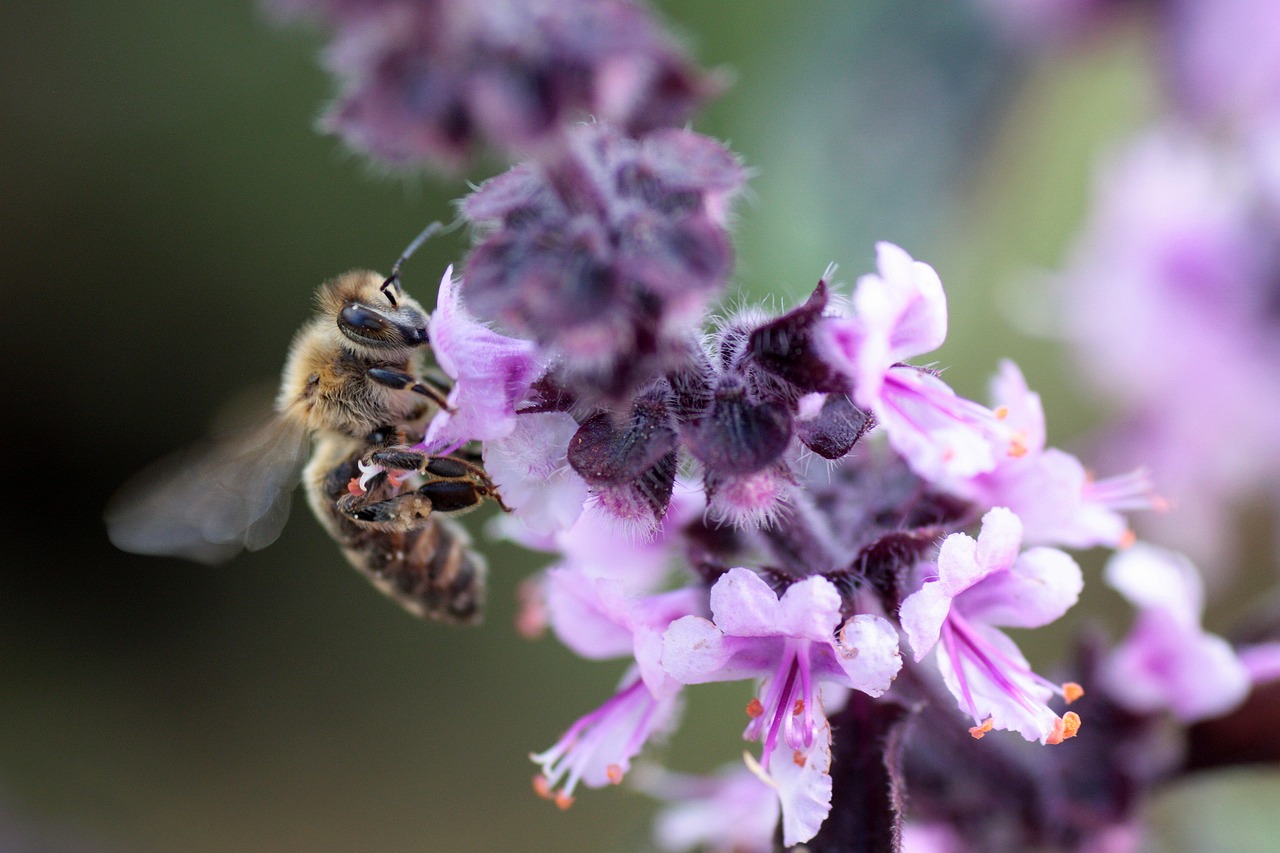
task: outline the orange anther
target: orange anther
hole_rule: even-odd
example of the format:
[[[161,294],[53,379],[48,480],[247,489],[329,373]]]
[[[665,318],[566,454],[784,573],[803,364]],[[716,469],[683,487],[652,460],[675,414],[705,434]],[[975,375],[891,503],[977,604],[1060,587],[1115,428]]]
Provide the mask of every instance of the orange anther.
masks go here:
[[[1062,685],[1062,689],[1065,701],[1069,704],[1075,701],[1083,696],[1085,691],[1082,686],[1074,682],[1067,682]]]
[[[803,714],[805,705],[803,699],[797,699],[794,705],[793,710],[793,716],[799,716]]]
[[[545,776],[539,774],[533,777],[533,788],[536,794],[543,799],[552,800],[556,797],[549,782]]]
[[[969,727],[969,733],[976,739],[980,739],[993,729],[993,723],[992,718],[988,717],[980,726]]]
[[[615,785],[619,784],[623,781],[624,773],[622,767],[616,764],[611,764],[606,769],[606,775],[610,783]]]
[[[994,411],[995,418],[999,420],[1004,420],[1008,418],[1009,414],[1009,407],[1006,405],[1000,405]]]
[[[1126,529],[1122,535],[1117,545],[1118,549],[1127,549],[1131,547],[1136,543],[1137,539],[1135,532],[1131,529]]]
[[[1082,721],[1077,712],[1068,712],[1063,716],[1064,728],[1064,739],[1075,737],[1079,731]]]
[[[801,751],[797,750],[793,752],[793,761],[796,766],[803,767],[807,764],[807,758]]]
[[[747,703],[746,712],[748,716],[754,719],[760,717],[764,712],[764,707],[762,702],[758,698],[754,697]]]
[[[563,811],[571,807],[576,799],[562,792],[556,794],[554,801],[557,807]]]

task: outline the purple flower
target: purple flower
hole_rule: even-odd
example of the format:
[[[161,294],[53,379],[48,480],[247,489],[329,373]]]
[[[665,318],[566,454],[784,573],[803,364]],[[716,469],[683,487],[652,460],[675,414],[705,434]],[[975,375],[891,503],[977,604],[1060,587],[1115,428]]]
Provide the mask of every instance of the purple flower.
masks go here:
[[[985,514],[978,540],[961,533],[948,535],[939,550],[935,578],[929,579],[901,604],[900,621],[911,643],[917,662],[936,646],[939,672],[964,713],[971,715],[976,725],[971,731],[977,738],[990,729],[1017,730],[1027,739],[1053,744],[1073,735],[1080,720],[1072,712],[1062,719],[1046,705],[1051,696],[1065,692],[1033,672],[1017,647],[998,627],[1038,628],[1056,620],[1077,601],[1083,583],[1079,567],[1065,552],[1040,546],[1021,553],[1022,524],[1012,511],[998,507]]]
[[[1122,510],[1149,509],[1163,504],[1154,496],[1145,474],[1141,471],[1097,481],[1093,480],[1077,457],[1055,448],[1045,448],[1045,422],[1039,395],[1030,391],[1018,367],[1005,360],[992,384],[995,413],[1012,435],[1012,450],[1000,458],[995,469],[954,485],[968,498],[988,506],[1007,506],[1021,521],[1026,542],[1084,548],[1099,545],[1118,547],[1133,539]]]
[[[774,850],[773,838],[780,815],[777,792],[739,762],[723,768],[714,776],[693,776],[656,770],[644,774],[637,784],[645,793],[669,803],[658,815],[655,828],[655,838],[660,849],[673,853],[703,849],[714,853],[770,853]]]
[[[428,330],[436,360],[442,369],[455,382],[447,400],[452,411],[442,410],[433,418],[423,443],[433,447],[455,447],[472,440],[490,441],[508,436],[516,428],[516,408],[526,397],[534,380],[541,374],[544,368],[531,342],[500,335],[472,318],[463,306],[449,266],[440,284],[437,309],[431,315]]]
[[[591,788],[620,783],[634,758],[650,737],[670,726],[677,713],[680,684],[668,676],[659,663],[663,631],[677,618],[700,611],[703,599],[700,591],[692,588],[646,597],[631,596],[620,581],[593,577],[565,569],[549,571],[545,588],[550,624],[560,640],[580,655],[594,659],[635,657],[635,668],[627,673],[617,693],[596,710],[577,720],[553,747],[530,758],[543,769],[535,781],[535,789],[565,809],[572,803],[574,790],[580,781]]]
[[[761,764],[781,788],[784,825],[790,827],[787,844],[807,840],[819,827],[823,786],[829,806],[830,780],[824,769],[829,765],[829,729],[824,716],[818,685],[824,681],[878,695],[886,690],[901,667],[896,630],[883,618],[864,613],[843,621],[840,594],[832,583],[818,576],[791,584],[780,598],[756,573],[744,568],[732,568],[711,589],[712,620],[691,616],[676,620],[664,634],[660,664],[675,680],[687,684],[763,678],[761,696],[748,705],[750,720],[743,737],[763,741]],[[810,769],[804,773],[787,768],[779,779],[779,769],[802,762]],[[775,747],[784,742],[787,747],[774,762]]]
[[[561,368],[580,392],[619,398],[682,359],[705,306],[723,289],[732,266],[732,248],[725,229],[726,202],[743,186],[744,172],[730,152],[716,141],[687,131],[660,131],[636,142],[603,123],[575,128],[564,150],[540,165],[524,164],[488,181],[462,203],[462,213],[480,228],[480,239],[466,262],[464,300],[477,315],[536,341],[563,362]]]
[[[341,87],[338,99],[321,120],[325,128],[340,135],[352,148],[392,165],[412,166],[424,162],[449,172],[462,166],[480,142],[508,154],[554,143],[569,122],[591,117],[616,123],[631,135],[683,124],[717,85],[698,71],[641,4],[622,0],[401,0],[273,1],[284,14],[316,14],[335,33],[324,59]]]
[[[521,413],[516,419],[514,430],[503,438],[486,442],[482,451],[486,472],[503,497],[504,502],[531,531],[545,535],[571,527],[580,516],[589,496],[588,484],[569,466],[566,453],[569,442],[579,427],[571,415],[563,412]]]
[[[1280,324],[1276,322],[1279,210],[1259,194],[1258,180],[1241,159],[1182,128],[1163,127],[1130,143],[1100,176],[1094,212],[1061,284],[1063,316],[1089,378],[1120,409],[1120,422],[1108,432],[1103,451],[1117,467],[1143,465],[1176,512],[1143,521],[1142,535],[1177,547],[1209,566],[1229,566],[1234,544],[1229,510],[1250,499],[1280,500],[1280,395],[1269,393],[1280,365]]]
[[[860,408],[872,412],[893,446],[919,474],[934,481],[967,477],[994,469],[1001,454],[1008,452],[1008,440],[992,411],[958,396],[937,376],[901,362],[936,349],[945,339],[947,327],[946,303],[941,283],[931,266],[914,260],[898,246],[883,242],[877,244],[878,274],[862,276],[853,295],[854,317],[828,319],[820,331],[820,348],[832,367],[846,375],[853,385],[853,399]]]
[[[1202,629],[1203,589],[1197,570],[1184,556],[1140,542],[1112,557],[1106,568],[1106,581],[1139,609],[1131,634],[1113,651],[1103,670],[1105,686],[1118,702],[1139,714],[1168,710],[1184,724],[1225,714],[1243,701],[1253,683],[1248,670],[1227,641]]]
[[[1238,127],[1273,123],[1280,119],[1280,27],[1276,27],[1276,7],[1268,0],[1220,0],[1214,4],[1181,0],[1169,4],[1167,27],[1169,35],[1164,58],[1174,90],[1183,108],[1198,121],[1206,125],[1228,124]]]

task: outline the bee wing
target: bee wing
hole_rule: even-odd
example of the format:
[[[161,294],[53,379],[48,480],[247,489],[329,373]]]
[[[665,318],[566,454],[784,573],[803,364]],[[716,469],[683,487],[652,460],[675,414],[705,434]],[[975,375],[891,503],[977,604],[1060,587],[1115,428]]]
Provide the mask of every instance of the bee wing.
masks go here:
[[[257,550],[276,540],[287,519],[292,490],[299,482],[309,443],[306,427],[278,417],[254,429],[197,445],[158,461],[124,485],[110,501],[104,513],[110,540],[119,548],[133,553],[176,556],[208,564],[226,561],[242,549]]]

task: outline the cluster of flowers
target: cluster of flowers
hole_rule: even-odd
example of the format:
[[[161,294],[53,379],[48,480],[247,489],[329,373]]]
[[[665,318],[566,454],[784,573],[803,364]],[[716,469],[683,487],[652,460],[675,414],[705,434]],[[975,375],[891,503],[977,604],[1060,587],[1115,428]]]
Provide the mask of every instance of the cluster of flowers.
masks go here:
[[[1280,516],[1280,394],[1273,378],[1280,369],[1280,26],[1275,4],[1264,0],[1209,3],[1171,1],[1145,4],[1168,108],[1154,124],[1118,149],[1100,168],[1089,218],[1056,288],[1066,335],[1075,342],[1088,381],[1119,413],[1108,446],[1099,450],[1111,464],[1126,465],[1140,459],[1177,512],[1151,519],[1140,530],[1191,554],[1211,571],[1222,574],[1239,559],[1237,519],[1244,504],[1260,500]],[[1113,20],[1122,4],[1055,0],[985,0],[1024,37],[1037,44],[1062,38],[1064,17],[1094,31]],[[1225,441],[1220,425],[1231,424]]]
[[[1201,629],[1199,580],[1182,557],[1134,542],[1123,512],[1153,505],[1146,477],[1136,473],[1096,481],[1073,455],[1047,445],[1042,404],[1012,363],[1000,365],[987,405],[958,396],[931,366],[908,363],[937,349],[947,334],[946,298],[935,270],[887,242],[877,246],[877,267],[843,297],[826,274],[806,302],[777,316],[755,309],[711,319],[733,269],[727,217],[747,174],[724,145],[677,126],[710,87],[635,4],[619,0],[538,3],[382,0],[275,0],[285,11],[317,14],[336,31],[328,62],[344,83],[326,124],[382,162],[458,167],[477,144],[532,158],[484,184],[460,204],[477,240],[458,278],[446,271],[428,329],[438,361],[455,385],[420,446],[446,454],[475,441],[510,513],[496,524],[502,535],[554,556],[553,565],[526,584],[520,628],[531,636],[547,629],[582,657],[626,661],[617,691],[536,756],[535,789],[564,808],[585,788],[632,781],[671,804],[659,823],[665,849],[762,850],[805,842],[809,850],[900,849],[904,816],[909,850],[1120,849],[1134,832],[1136,794],[1177,771],[1231,760],[1222,746],[1240,732],[1202,728],[1190,757],[1166,755],[1159,725],[1266,716],[1257,685],[1280,678],[1280,644],[1233,645]],[[1140,611],[1132,632],[1113,648],[1086,643],[1069,682],[1036,674],[1005,628],[1037,628],[1059,619],[1079,598],[1083,572],[1063,548],[1119,547],[1106,576]],[[685,686],[743,679],[757,685],[745,708],[745,739],[761,744],[741,766],[696,779],[631,763],[678,722]],[[587,112],[600,121],[571,128],[565,120]],[[1079,750],[1043,748],[1075,736]]]
[[[788,844],[812,840],[841,796],[833,780],[833,736],[828,714],[882,696],[886,708],[907,706],[949,690],[975,737],[1003,728],[1045,745],[1074,736],[1081,718],[1058,707],[1082,692],[1037,675],[1002,627],[1033,628],[1057,620],[1077,600],[1083,580],[1076,562],[1058,547],[1119,546],[1130,536],[1119,511],[1149,505],[1145,481],[1139,474],[1093,481],[1075,457],[1046,445],[1042,405],[1011,362],[1001,366],[988,406],[959,397],[934,370],[906,363],[941,346],[948,326],[944,290],[934,270],[891,243],[877,246],[877,272],[860,278],[850,299],[838,299],[823,280],[804,304],[778,316],[748,310],[702,328],[709,298],[723,288],[727,269],[724,215],[743,174],[723,146],[688,131],[667,131],[636,142],[603,125],[586,125],[554,160],[521,165],[483,185],[461,205],[480,229],[461,281],[446,273],[428,331],[440,364],[454,381],[449,407],[433,420],[422,445],[434,454],[481,441],[486,469],[513,511],[500,527],[516,541],[557,555],[558,561],[529,586],[522,626],[532,632],[547,624],[568,647],[586,657],[631,660],[617,692],[539,756],[538,790],[566,807],[579,788],[620,782],[647,741],[673,727],[685,685],[755,678],[761,685],[746,709],[746,737],[763,745],[750,765]],[[740,830],[727,811],[710,809],[697,832],[713,844]],[[652,241],[664,251],[640,256],[631,241],[679,233],[687,223],[689,234]],[[876,738],[844,726],[837,736],[877,744]],[[621,234],[614,224],[644,219],[645,228]],[[907,638],[915,661],[902,662],[899,632]],[[752,847],[771,845],[772,821]],[[571,239],[568,235],[612,234],[615,239]],[[735,790],[747,782],[728,775],[722,782]],[[880,820],[899,819],[888,803]],[[681,292],[669,276],[693,285]]]

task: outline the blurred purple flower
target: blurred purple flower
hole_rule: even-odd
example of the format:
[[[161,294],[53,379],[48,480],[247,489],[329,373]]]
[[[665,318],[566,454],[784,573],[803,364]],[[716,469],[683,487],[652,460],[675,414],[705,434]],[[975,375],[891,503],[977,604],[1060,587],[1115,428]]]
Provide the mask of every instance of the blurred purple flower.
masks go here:
[[[631,136],[683,124],[720,85],[694,67],[642,4],[627,0],[297,0],[273,0],[269,4],[284,16],[317,18],[334,33],[324,59],[340,85],[337,100],[320,121],[324,128],[341,136],[353,149],[394,166],[412,166],[425,162],[442,171],[460,169],[481,143],[504,153],[529,152],[556,142],[568,123],[590,117],[615,123]]]
[[[739,762],[724,768],[712,776],[694,776],[651,769],[640,777],[637,786],[644,792],[669,804],[658,815],[655,826],[655,839],[661,850],[677,853],[702,849],[712,853],[773,853],[773,836],[781,813],[775,790]]]
[[[1280,506],[1280,394],[1274,393],[1280,362],[1280,296],[1276,286],[1280,265],[1280,209],[1261,196],[1249,162],[1228,149],[1215,148],[1186,128],[1163,127],[1136,140],[1100,174],[1094,211],[1061,282],[1062,314],[1092,383],[1119,407],[1122,421],[1107,440],[1107,454],[1117,466],[1144,465],[1175,512],[1144,524],[1143,535],[1179,547],[1207,565],[1229,566],[1235,542],[1229,515],[1246,500],[1262,497]]]
[[[1139,542],[1112,557],[1106,568],[1105,580],[1139,609],[1131,633],[1113,650],[1102,671],[1105,686],[1119,703],[1137,713],[1148,714],[1167,710],[1183,723],[1224,715],[1242,702],[1251,687],[1250,673],[1227,641],[1202,629],[1203,591],[1198,571],[1184,556]]]

